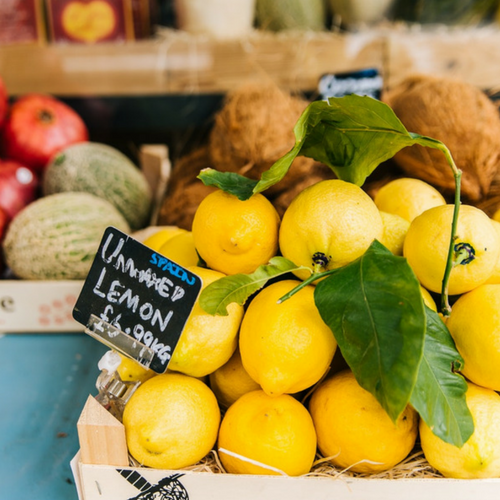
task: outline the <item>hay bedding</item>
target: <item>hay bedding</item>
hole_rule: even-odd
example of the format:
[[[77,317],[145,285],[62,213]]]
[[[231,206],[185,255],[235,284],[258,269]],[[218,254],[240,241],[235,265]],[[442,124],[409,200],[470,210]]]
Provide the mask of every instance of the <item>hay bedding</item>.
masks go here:
[[[365,474],[352,472],[347,469],[339,469],[328,462],[328,458],[317,455],[311,471],[303,477],[327,477],[338,480],[349,478],[379,479],[393,480],[419,478],[417,479],[432,478],[444,478],[441,474],[429,465],[421,449],[417,445],[414,450],[409,454],[407,458],[391,469],[386,471],[374,474]],[[186,471],[219,474],[226,474],[217,452],[214,448],[198,463],[182,469]],[[130,467],[142,467],[131,456],[130,458]]]

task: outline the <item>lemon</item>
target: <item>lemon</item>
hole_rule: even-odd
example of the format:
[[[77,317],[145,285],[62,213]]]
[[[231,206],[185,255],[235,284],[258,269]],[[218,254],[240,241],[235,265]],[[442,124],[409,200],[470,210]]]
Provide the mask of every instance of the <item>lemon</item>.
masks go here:
[[[371,198],[359,186],[337,179],[321,181],[301,191],[292,201],[283,216],[279,234],[279,244],[283,256],[296,264],[311,267],[319,272],[343,266],[361,256],[375,239],[381,239],[383,232],[383,225],[380,213]],[[295,274],[302,279],[311,275],[308,271],[299,271]]]
[[[148,236],[144,239],[143,244],[155,251],[159,251],[162,245],[171,238],[186,231],[183,229],[176,226],[158,226],[153,233]]]
[[[424,288],[422,286],[420,287],[423,299],[425,305],[434,311],[437,312],[437,307],[435,302],[432,296],[429,292],[429,291]]]
[[[278,240],[279,216],[273,205],[261,194],[253,195],[249,200],[241,201],[235,196],[218,189],[210,194],[199,204],[193,220],[192,229],[196,249],[209,268],[228,274],[251,273],[259,266],[265,264],[278,252]]]
[[[500,425],[500,395],[493,391],[468,382],[468,389],[466,395],[466,400],[474,421],[474,432],[467,442],[460,448],[447,443],[443,441],[432,433],[431,429],[421,420],[420,424],[420,436],[421,446],[427,461],[445,477],[463,479],[490,478],[500,478]]]
[[[139,363],[125,356],[118,353],[121,359],[120,365],[118,366],[117,371],[120,377],[124,381],[138,381],[143,382],[156,375],[154,371],[146,368]]]
[[[175,235],[174,235],[161,245],[161,246],[157,252],[185,268],[198,265],[199,258],[195,248],[192,232],[188,231],[184,231]]]
[[[403,250],[404,240],[410,224],[410,222],[398,215],[380,211],[380,214],[382,218],[383,226],[384,230],[380,242],[395,255],[403,255]]]
[[[492,219],[496,221],[500,222],[500,208],[498,208],[494,213],[492,216]]]
[[[126,405],[123,414],[123,423],[125,427],[127,444],[130,453],[141,465],[161,469],[180,469],[197,463],[210,451],[216,442],[220,421],[220,411],[215,396],[209,387],[198,379],[180,374],[169,373],[155,376],[143,383],[134,393]]]
[[[314,287],[309,285],[300,290],[289,299],[279,304],[278,300],[301,282],[294,280],[285,280],[274,283],[265,288],[256,295],[246,310],[240,329],[239,346],[243,365],[251,378],[257,382],[267,394],[276,396],[285,393],[293,394],[301,391],[313,385],[327,372],[335,352],[337,345],[331,330],[323,321],[314,303]]]
[[[461,296],[454,304],[446,324],[464,361],[463,373],[468,379],[477,384],[500,392],[500,284],[485,284]]]
[[[500,240],[489,217],[481,210],[468,204],[460,207],[454,248],[456,253],[461,252],[464,256],[464,260],[452,269],[449,281],[449,295],[457,295],[465,293],[485,282],[493,272],[500,252]],[[450,240],[451,227],[454,205],[444,205],[429,209],[412,221],[406,236],[404,246],[404,255],[422,285],[432,292],[440,292],[444,275]]]
[[[397,215],[405,219],[410,222],[416,217],[428,209],[436,206],[445,205],[446,201],[439,191],[429,184],[419,179],[411,178],[398,178],[387,183],[378,190],[374,197],[374,201],[379,210]]]
[[[229,361],[209,375],[209,381],[210,386],[216,396],[221,407],[227,408],[241,396],[249,392],[260,389],[260,387],[248,374],[243,366],[239,349],[236,349]]]
[[[292,396],[286,395],[271,397],[258,389],[241,396],[226,412],[221,422],[218,441],[219,458],[227,472],[237,474],[267,474],[275,475],[283,472],[291,476],[296,476],[308,473],[312,466],[316,451],[316,434],[311,417],[306,408]]]
[[[208,375],[226,363],[230,358],[237,347],[238,339],[238,331],[243,315],[243,307],[235,303],[228,305],[228,316],[221,316],[208,314],[200,307],[198,300],[194,306],[172,355],[168,369],[196,377],[202,377]],[[190,267],[189,270],[201,277],[203,284],[203,289],[211,283],[225,276],[223,273],[199,267]]]
[[[319,449],[323,456],[331,461],[335,466],[362,473],[374,473],[390,469],[403,460],[411,451],[415,443],[418,432],[418,417],[416,412],[410,405],[405,409],[395,425],[373,395],[361,387],[350,370],[344,370],[323,381],[314,391],[309,404],[309,409],[316,429]]]
[[[495,283],[500,284],[500,254],[499,252],[499,256],[495,265],[493,272],[486,282],[487,283]],[[494,219],[490,219],[496,231],[499,238],[500,240],[500,222]]]

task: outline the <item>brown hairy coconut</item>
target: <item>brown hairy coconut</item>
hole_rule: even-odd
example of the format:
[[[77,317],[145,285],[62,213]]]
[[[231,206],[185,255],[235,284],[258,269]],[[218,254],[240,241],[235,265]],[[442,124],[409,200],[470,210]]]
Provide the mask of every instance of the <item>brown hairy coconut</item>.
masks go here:
[[[220,171],[235,172],[255,180],[260,179],[261,174],[295,145],[293,129],[301,114],[308,105],[308,101],[292,95],[273,84],[249,84],[228,93],[222,108],[215,116],[215,121],[209,137],[209,150],[213,167]],[[307,176],[315,161],[305,157],[297,157],[285,178],[267,190],[270,195],[285,190]]]
[[[210,166],[208,151],[207,147],[202,147],[181,158],[176,164],[172,171],[171,177],[159,212],[157,225],[174,225],[190,231],[192,227],[192,223],[197,207],[206,196],[217,188],[209,186],[205,186],[197,176],[202,169]]]
[[[448,147],[458,168],[462,170],[461,193],[472,201],[477,201],[486,195],[500,163],[500,119],[497,107],[493,103],[480,89],[470,84],[454,79],[424,75],[416,75],[407,78],[383,96],[383,100],[390,106],[409,132],[413,132],[439,140]],[[454,177],[443,153],[437,150],[416,145],[403,149],[394,156],[396,162],[408,175],[422,179],[450,193],[455,189]]]

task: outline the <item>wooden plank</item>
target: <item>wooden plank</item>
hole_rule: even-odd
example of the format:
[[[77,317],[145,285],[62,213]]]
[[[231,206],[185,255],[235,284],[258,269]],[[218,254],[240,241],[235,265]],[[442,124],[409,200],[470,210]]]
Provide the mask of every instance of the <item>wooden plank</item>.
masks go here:
[[[87,464],[103,465],[128,466],[129,462],[124,426],[92,396],[89,396],[83,410],[77,423],[77,427],[81,453],[81,462]]]
[[[151,498],[155,498],[152,492],[159,490],[161,484],[170,486],[190,500],[207,500],[208,498],[220,500],[255,500],[273,500],[284,497],[288,500],[321,499],[352,500],[416,500],[442,498],[458,500],[469,500],[474,497],[483,500],[497,500],[500,486],[500,479],[468,480],[444,479],[395,479],[351,478],[340,475],[335,477],[325,477],[303,476],[299,477],[227,474],[223,473],[195,472],[187,470],[162,470],[147,468],[131,468],[119,469],[111,467],[87,465],[80,463],[79,469],[84,495],[83,500],[126,500],[137,497],[140,493],[139,487],[147,485]]]
[[[157,222],[158,216],[171,172],[171,164],[169,159],[168,146],[161,144],[142,145],[139,153],[141,168],[151,188],[153,195],[153,208],[149,224],[154,226]]]
[[[165,30],[152,40],[125,43],[86,45],[63,45],[53,44],[43,47],[30,47],[16,46],[0,48],[0,72],[10,94],[14,96],[34,91],[63,96],[109,95],[113,96],[206,93],[224,93],[244,83],[274,81],[285,88],[296,90],[314,90],[321,75],[326,72],[341,71],[369,66],[381,67],[383,59],[383,41],[377,32],[341,35],[333,32],[271,34],[256,30],[248,36],[236,41],[219,41],[174,30]]]
[[[387,59],[385,67],[386,82],[388,87],[392,87],[411,74],[419,73],[459,79],[483,89],[490,89],[500,86],[500,75],[498,71],[500,64],[500,30],[492,25],[482,28],[459,28],[436,27],[426,29],[418,27],[387,31]]]

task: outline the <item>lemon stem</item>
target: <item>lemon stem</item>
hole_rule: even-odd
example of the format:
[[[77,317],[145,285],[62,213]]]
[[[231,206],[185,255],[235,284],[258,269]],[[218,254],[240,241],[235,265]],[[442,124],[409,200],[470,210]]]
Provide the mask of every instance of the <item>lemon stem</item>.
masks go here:
[[[447,318],[451,312],[451,307],[449,303],[449,281],[451,272],[454,266],[458,264],[457,259],[461,259],[460,254],[455,252],[456,233],[460,206],[461,177],[462,173],[457,167],[449,150],[442,142],[434,139],[422,136],[414,136],[420,145],[434,148],[439,150],[444,154],[447,161],[453,172],[455,182],[454,207],[449,246],[445,270],[442,282],[441,295],[441,313]]]
[[[318,273],[319,272],[313,272],[310,277],[306,279],[278,300],[278,304],[282,303],[290,298],[296,293],[306,286],[315,281],[323,277],[334,273],[337,270],[335,269],[327,271]]]

